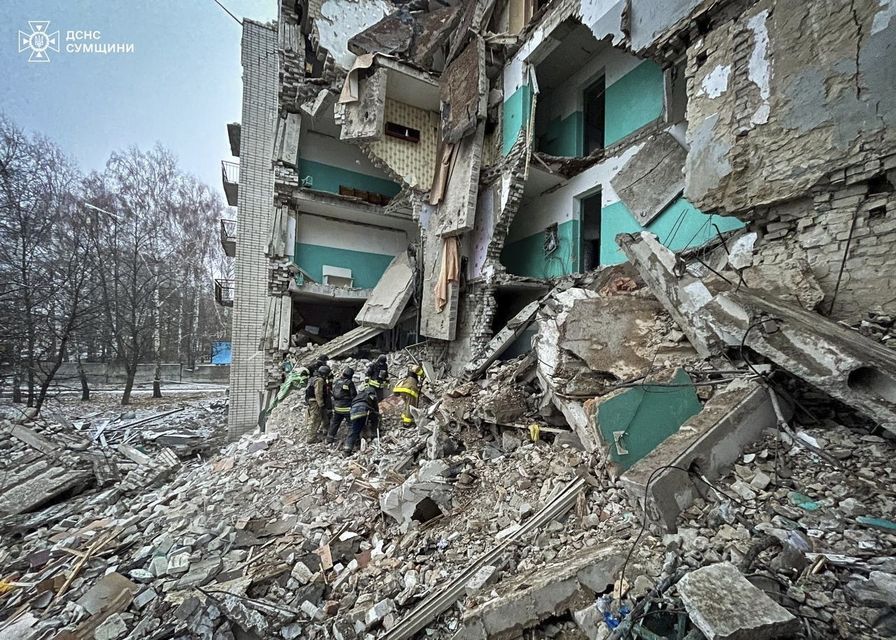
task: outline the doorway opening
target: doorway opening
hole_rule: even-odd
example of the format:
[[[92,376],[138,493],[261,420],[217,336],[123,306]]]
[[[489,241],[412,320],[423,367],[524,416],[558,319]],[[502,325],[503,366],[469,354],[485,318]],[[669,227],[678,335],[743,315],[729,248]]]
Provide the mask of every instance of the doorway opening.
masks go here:
[[[605,112],[605,76],[601,75],[597,80],[586,88],[583,93],[584,140],[583,145],[584,154],[588,155],[594,151],[604,147]]]
[[[580,200],[581,216],[581,243],[580,254],[582,258],[582,271],[589,271],[597,268],[600,264],[601,201],[601,192],[598,191]]]

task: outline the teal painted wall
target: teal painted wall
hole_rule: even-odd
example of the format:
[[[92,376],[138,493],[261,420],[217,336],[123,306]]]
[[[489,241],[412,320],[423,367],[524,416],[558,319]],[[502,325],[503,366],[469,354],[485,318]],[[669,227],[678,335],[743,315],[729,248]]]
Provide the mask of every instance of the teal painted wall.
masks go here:
[[[306,159],[299,158],[299,176],[303,178],[310,175],[313,183],[310,187],[315,190],[329,192],[338,194],[340,184],[365,191],[369,191],[392,197],[398,194],[401,186],[389,180]]]
[[[510,151],[520,132],[527,125],[531,112],[531,88],[527,85],[523,85],[516,91],[503,103],[502,126],[502,151],[505,155]]]
[[[722,233],[744,227],[744,223],[733,217],[711,216],[699,210],[683,197],[679,197],[645,228],[657,235],[660,241],[674,251],[679,251],[687,247],[698,246],[716,237],[717,233],[714,224]],[[644,230],[621,201],[601,207],[601,264],[606,265],[618,264],[626,261],[626,257],[621,251],[615,241],[616,234],[625,233],[634,233]]]
[[[701,411],[702,407],[690,378],[684,370],[678,368],[672,379],[672,384],[683,385],[674,387],[647,384],[634,387],[601,402],[595,417],[596,426],[610,454],[610,459],[625,470],[652,451],[666,438],[676,432],[687,420]],[[619,455],[613,432],[626,432],[620,441],[627,453]]]
[[[580,238],[580,224],[578,220],[569,220],[558,225],[559,248],[551,255],[545,256],[543,247],[544,239],[544,231],[506,244],[502,252],[501,261],[510,273],[522,276],[541,278],[559,277],[578,271]]]
[[[326,265],[351,269],[355,287],[362,288],[373,288],[377,283],[394,257],[394,256],[328,247],[317,245],[301,243],[295,243],[295,251],[294,262],[318,282],[323,282],[322,266]]]
[[[606,88],[605,97],[605,146],[609,146],[661,116],[663,112],[664,86],[662,69],[652,61],[644,61],[640,65]]]
[[[564,118],[555,118],[549,122],[545,132],[539,137],[538,146],[539,150],[552,155],[563,156],[583,156],[584,122],[584,113],[577,111]]]

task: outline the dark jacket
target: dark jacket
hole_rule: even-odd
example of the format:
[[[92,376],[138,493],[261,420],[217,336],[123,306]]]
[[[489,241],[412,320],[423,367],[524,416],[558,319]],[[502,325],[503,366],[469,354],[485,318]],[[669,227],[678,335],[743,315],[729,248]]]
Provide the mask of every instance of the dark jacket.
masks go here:
[[[388,376],[388,364],[375,361],[369,365],[367,371],[367,377],[369,385],[378,388],[385,387]]]
[[[351,403],[351,409],[350,416],[352,420],[363,417],[366,417],[372,414],[379,415],[378,401],[375,388],[368,386],[355,395]]]
[[[346,377],[341,377],[333,383],[333,391],[332,393],[334,412],[349,414],[353,400],[357,394],[356,388],[352,378]]]

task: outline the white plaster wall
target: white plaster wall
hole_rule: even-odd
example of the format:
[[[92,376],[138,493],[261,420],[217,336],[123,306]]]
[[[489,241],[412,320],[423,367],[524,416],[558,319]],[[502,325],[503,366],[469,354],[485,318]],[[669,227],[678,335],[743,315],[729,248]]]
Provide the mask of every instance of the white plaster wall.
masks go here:
[[[540,232],[554,222],[562,223],[579,217],[577,202],[575,198],[600,187],[602,194],[602,205],[606,206],[619,201],[619,197],[609,182],[644,144],[637,144],[629,147],[622,153],[599,163],[569,180],[553,191],[523,204],[515,218],[506,242],[512,242]]]
[[[385,179],[390,179],[383,171],[375,166],[363,153],[357,146],[313,131],[309,131],[303,135],[300,150],[301,158]]]
[[[299,214],[297,218],[296,231],[296,242],[321,246],[386,255],[396,255],[406,250],[409,240],[406,232],[341,221],[308,214]]]

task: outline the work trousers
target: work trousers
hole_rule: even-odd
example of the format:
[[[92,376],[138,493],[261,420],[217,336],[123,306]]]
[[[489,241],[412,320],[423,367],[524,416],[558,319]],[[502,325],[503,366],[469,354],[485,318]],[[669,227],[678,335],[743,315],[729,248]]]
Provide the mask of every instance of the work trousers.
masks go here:
[[[336,409],[334,409],[327,434],[327,443],[330,444],[336,441],[338,431],[343,421],[351,425],[350,413],[346,412],[344,413],[340,412]]]

